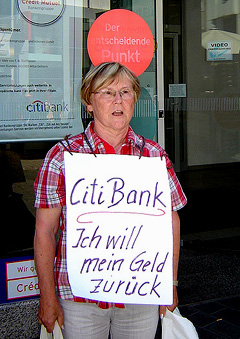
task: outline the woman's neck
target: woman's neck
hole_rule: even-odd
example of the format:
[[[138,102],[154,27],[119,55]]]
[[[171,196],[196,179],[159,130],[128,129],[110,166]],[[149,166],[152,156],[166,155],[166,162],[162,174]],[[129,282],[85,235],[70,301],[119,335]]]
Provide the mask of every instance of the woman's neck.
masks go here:
[[[121,131],[115,130],[114,131],[105,129],[103,131],[100,127],[99,129],[94,123],[94,127],[93,127],[96,134],[98,134],[98,135],[115,149],[116,153],[120,153],[119,152],[123,144],[125,143],[127,134],[128,132],[128,127]]]

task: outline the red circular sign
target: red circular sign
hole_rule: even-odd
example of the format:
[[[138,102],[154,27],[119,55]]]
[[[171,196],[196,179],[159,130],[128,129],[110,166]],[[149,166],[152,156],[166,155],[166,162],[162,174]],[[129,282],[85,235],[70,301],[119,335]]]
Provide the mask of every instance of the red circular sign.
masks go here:
[[[115,9],[102,14],[92,25],[88,35],[87,45],[89,56],[94,66],[95,66],[104,62],[118,62],[124,65],[134,72],[138,76],[144,72],[149,65],[152,59],[154,51],[154,41],[152,33],[147,23],[137,14],[128,10],[120,9]]]

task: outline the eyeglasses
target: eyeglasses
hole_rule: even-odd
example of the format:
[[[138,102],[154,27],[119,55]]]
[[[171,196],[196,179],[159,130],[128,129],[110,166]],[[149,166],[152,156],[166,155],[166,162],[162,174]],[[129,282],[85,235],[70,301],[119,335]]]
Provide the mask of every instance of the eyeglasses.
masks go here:
[[[127,88],[120,91],[116,91],[111,89],[104,89],[94,92],[91,93],[94,94],[99,94],[102,99],[108,101],[113,101],[117,94],[118,92],[120,96],[123,100],[129,100],[133,98],[134,96],[134,91],[131,89],[129,89]]]

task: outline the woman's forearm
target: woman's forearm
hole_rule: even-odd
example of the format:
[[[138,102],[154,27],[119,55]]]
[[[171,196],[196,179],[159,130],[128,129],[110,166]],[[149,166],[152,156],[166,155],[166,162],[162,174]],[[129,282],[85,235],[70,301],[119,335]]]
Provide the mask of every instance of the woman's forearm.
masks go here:
[[[38,276],[39,285],[41,297],[51,298],[55,297],[55,290],[54,269],[54,263],[56,248],[56,240],[49,234],[42,234],[45,232],[38,231],[36,230],[34,242],[34,256],[36,269]]]
[[[54,268],[54,264],[56,249],[56,235],[59,223],[59,218],[61,210],[53,208],[55,209],[43,209],[37,210],[36,221],[36,228],[34,240],[34,251],[35,263],[39,281],[40,295],[45,298],[56,298],[55,289]]]
[[[54,268],[54,264],[56,249],[56,235],[59,223],[59,219],[61,212],[61,208],[53,208],[51,209],[41,209],[37,210],[36,221],[36,228],[34,240],[35,263],[38,276],[40,292],[39,317],[39,322],[45,326],[48,332],[52,332],[56,321],[57,321],[62,328],[63,324],[63,313],[57,298],[55,289]]]
[[[180,249],[180,220],[177,212],[172,212],[172,218],[173,236],[173,280],[177,280],[178,272],[179,259]]]

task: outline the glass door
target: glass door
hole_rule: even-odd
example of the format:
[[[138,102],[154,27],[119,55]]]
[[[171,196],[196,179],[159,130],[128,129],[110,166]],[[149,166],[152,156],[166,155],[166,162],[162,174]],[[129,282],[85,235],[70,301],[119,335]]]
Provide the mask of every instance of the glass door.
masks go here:
[[[163,42],[163,0],[156,0],[156,39],[157,49],[156,53],[157,59],[157,73],[156,71],[157,79],[157,89],[158,111],[157,116],[158,122],[158,142],[161,146],[165,148],[165,124],[164,101],[164,61],[163,57],[164,53]]]

